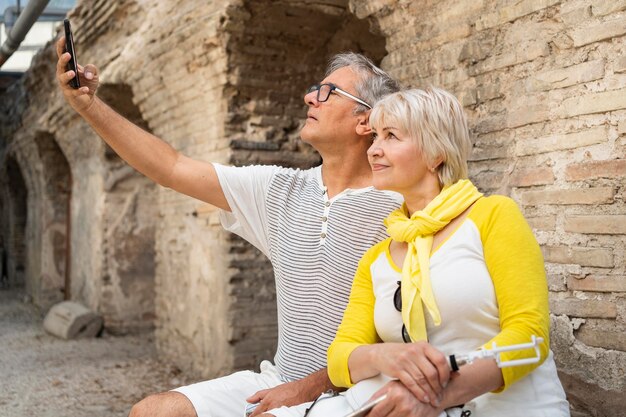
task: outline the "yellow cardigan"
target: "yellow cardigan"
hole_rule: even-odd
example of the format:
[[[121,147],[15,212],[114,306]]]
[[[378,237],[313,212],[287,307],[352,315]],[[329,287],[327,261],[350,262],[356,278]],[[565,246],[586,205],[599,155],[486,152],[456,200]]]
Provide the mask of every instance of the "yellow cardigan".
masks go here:
[[[485,348],[490,349],[494,341],[500,346],[529,342],[532,335],[544,338],[544,343],[540,346],[541,361],[535,364],[514,367],[502,368],[504,383],[496,392],[502,391],[540,365],[549,353],[549,325],[548,292],[542,254],[531,230],[514,201],[504,196],[492,196],[479,199],[471,209],[466,220],[473,221],[479,231],[483,249],[485,263],[492,280],[498,306],[500,332],[483,344]],[[355,276],[348,305],[336,336],[328,350],[328,375],[335,386],[348,387],[353,386],[348,367],[348,359],[355,347],[381,342],[374,324],[374,296],[370,266],[389,246],[389,238],[371,248],[361,259]],[[502,353],[502,360],[518,359],[531,356],[529,351]]]

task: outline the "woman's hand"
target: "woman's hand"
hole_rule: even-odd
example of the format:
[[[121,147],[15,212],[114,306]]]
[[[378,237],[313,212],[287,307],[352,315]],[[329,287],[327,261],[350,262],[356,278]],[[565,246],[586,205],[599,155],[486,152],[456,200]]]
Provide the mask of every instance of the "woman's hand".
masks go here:
[[[438,407],[442,399],[443,391],[450,378],[450,370],[445,355],[426,342],[418,342],[409,344],[389,343],[374,344],[369,354],[373,365],[380,373],[399,380],[416,398],[425,403],[429,403],[434,407]]]
[[[404,417],[408,416],[415,417],[438,417],[443,411],[443,407],[434,407],[429,404],[426,404],[418,400],[408,388],[398,381],[391,381],[373,395],[372,399],[378,398],[382,395],[386,395],[386,399],[374,407],[367,417]]]

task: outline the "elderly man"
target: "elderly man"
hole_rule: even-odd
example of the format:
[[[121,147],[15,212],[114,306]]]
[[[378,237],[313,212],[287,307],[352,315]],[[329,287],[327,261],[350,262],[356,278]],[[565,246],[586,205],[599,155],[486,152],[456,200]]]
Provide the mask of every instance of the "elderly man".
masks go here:
[[[371,142],[371,132],[368,122],[369,111],[377,100],[398,89],[397,83],[364,56],[352,53],[337,55],[331,60],[325,79],[310,88],[303,99],[308,107],[306,123],[301,131],[301,139],[313,146],[322,156],[322,165],[306,171],[270,166],[231,167],[191,159],[179,153],[166,143],[129,122],[96,97],[98,70],[93,64],[78,68],[82,87],[74,89],[68,84],[74,73],[65,69],[71,55],[64,51],[64,38],[57,42],[57,79],[66,100],[123,159],[140,172],[159,184],[221,208],[223,227],[247,239],[270,259],[274,268],[277,291],[278,326],[278,348],[273,362],[263,361],[260,373],[246,371],[147,397],[133,407],[130,416],[173,417],[243,416],[247,403],[258,403],[252,417],[274,408],[310,401],[332,386],[326,372],[326,351],[341,320],[358,260],[367,248],[386,237],[382,219],[402,202],[398,194],[375,190],[371,185],[371,170],[365,153]]]

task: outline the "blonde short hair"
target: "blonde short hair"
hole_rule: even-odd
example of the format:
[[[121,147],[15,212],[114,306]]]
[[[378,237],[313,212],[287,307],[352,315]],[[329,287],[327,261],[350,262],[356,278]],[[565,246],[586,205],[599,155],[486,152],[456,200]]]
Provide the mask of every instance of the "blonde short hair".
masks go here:
[[[470,139],[467,121],[461,105],[453,95],[439,88],[430,87],[424,90],[414,89],[397,92],[387,96],[378,102],[374,107],[370,116],[370,125],[376,128],[380,128],[392,126],[416,140],[421,151],[430,167],[433,167],[440,161],[436,168],[441,187],[453,184],[462,179],[466,179],[468,175],[467,160],[470,154],[472,145]]]

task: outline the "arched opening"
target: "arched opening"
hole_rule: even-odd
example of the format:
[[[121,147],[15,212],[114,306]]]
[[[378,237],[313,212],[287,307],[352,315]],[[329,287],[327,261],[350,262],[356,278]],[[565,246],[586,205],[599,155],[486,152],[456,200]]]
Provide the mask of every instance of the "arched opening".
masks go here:
[[[1,232],[3,245],[3,267],[5,271],[5,283],[9,288],[24,287],[25,283],[26,257],[26,240],[27,206],[28,193],[20,167],[13,156],[8,156],[6,163],[6,183],[4,187],[4,198],[2,224]]]
[[[43,185],[41,199],[38,205],[42,211],[40,215],[43,220],[39,231],[41,242],[40,252],[41,260],[38,276],[29,278],[37,281],[32,286],[36,303],[45,308],[63,299],[70,300],[70,273],[69,269],[71,253],[70,240],[71,233],[70,210],[72,179],[70,167],[66,157],[52,134],[45,132],[39,132],[34,139],[42,166],[42,173]]]
[[[236,165],[258,163],[304,168],[320,164],[319,156],[307,145],[300,141],[299,132],[306,113],[303,98],[306,88],[321,80],[330,57],[339,52],[350,51],[363,53],[378,64],[386,54],[384,37],[371,33],[369,20],[359,20],[348,10],[348,0],[335,2],[331,5],[288,1],[245,1],[243,8],[233,12],[233,19],[239,19],[240,23],[233,32],[229,47],[231,68],[236,68],[236,76],[232,78],[229,106],[230,119],[227,123],[226,130],[228,137],[232,138],[232,163]]]
[[[359,20],[351,13],[346,0],[328,4],[288,1],[244,1],[242,7],[229,10],[231,21],[224,24],[233,29],[228,46],[230,67],[232,72],[227,90],[229,118],[226,123],[226,134],[231,140],[231,163],[235,165],[262,164],[275,164],[289,167],[308,168],[321,163],[319,155],[299,139],[299,133],[306,114],[303,98],[306,88],[322,79],[329,59],[336,53],[350,51],[363,53],[379,64],[386,54],[384,37],[374,34],[368,20]],[[232,257],[229,267],[236,271],[231,278],[231,317],[256,317],[253,321],[235,319],[230,342],[234,349],[235,365],[238,369],[255,367],[260,359],[273,356],[276,346],[276,314],[275,291],[271,265],[260,252],[234,235],[229,235]]]
[[[104,187],[105,197],[103,261],[103,274],[99,284],[101,296],[99,309],[105,320],[105,325],[110,332],[119,334],[152,328],[154,324],[155,272],[155,230],[158,213],[156,187],[154,183],[127,165],[109,146],[105,145],[104,160],[106,174]],[[133,102],[133,95],[131,87],[125,84],[103,84],[99,90],[99,96],[120,114],[149,132],[149,127],[143,118],[139,109]]]

